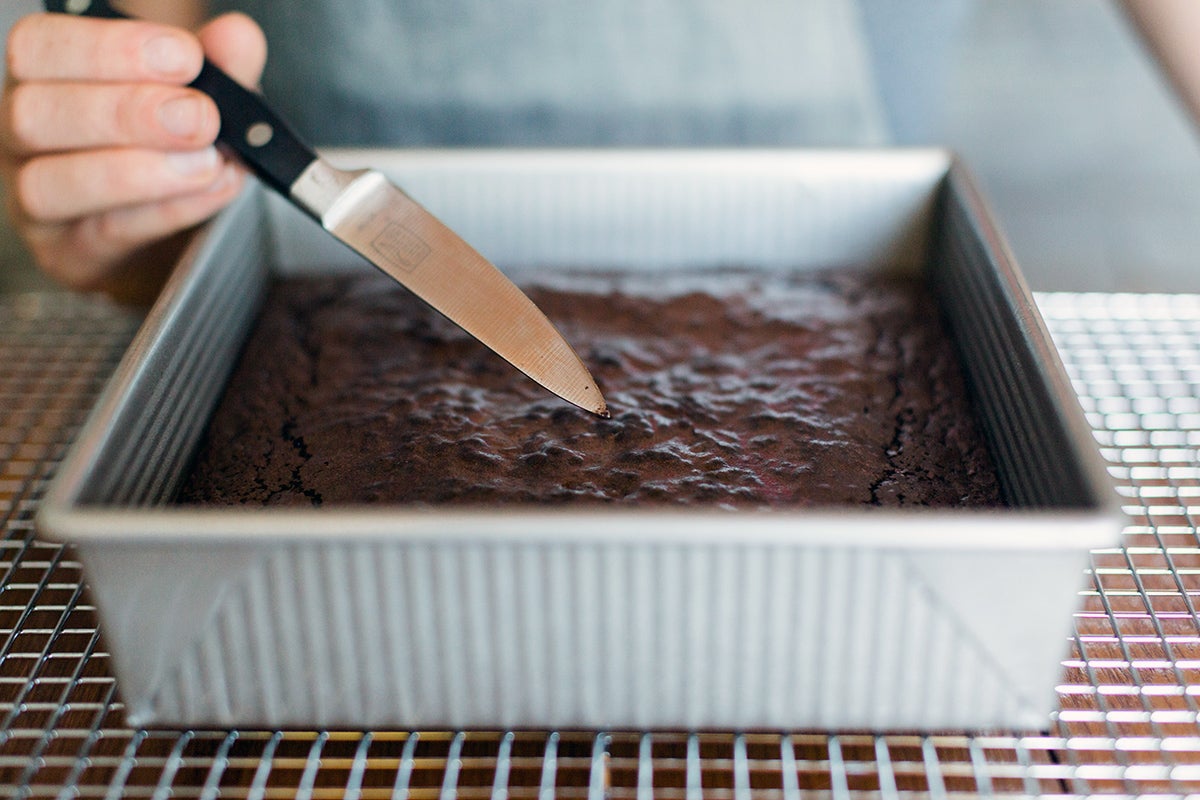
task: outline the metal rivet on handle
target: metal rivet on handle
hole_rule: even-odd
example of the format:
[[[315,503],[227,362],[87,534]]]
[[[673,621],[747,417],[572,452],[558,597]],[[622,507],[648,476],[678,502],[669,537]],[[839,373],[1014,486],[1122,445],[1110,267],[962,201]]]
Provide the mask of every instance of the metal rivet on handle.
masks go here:
[[[270,142],[274,135],[274,129],[270,124],[263,122],[252,124],[247,130],[245,136],[246,142],[253,147],[261,147]]]
[[[66,12],[72,14],[83,14],[89,9],[92,3],[91,0],[67,0],[65,7]]]

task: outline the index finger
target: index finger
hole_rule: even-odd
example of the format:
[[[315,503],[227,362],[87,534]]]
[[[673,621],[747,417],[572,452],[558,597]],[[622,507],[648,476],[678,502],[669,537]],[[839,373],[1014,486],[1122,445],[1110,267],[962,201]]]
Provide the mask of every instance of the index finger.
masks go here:
[[[204,55],[199,41],[187,31],[141,20],[106,20],[76,17],[63,14],[33,14],[19,20],[11,30],[7,46],[7,67],[9,79],[19,81],[72,81],[188,83],[198,75],[202,67]]]

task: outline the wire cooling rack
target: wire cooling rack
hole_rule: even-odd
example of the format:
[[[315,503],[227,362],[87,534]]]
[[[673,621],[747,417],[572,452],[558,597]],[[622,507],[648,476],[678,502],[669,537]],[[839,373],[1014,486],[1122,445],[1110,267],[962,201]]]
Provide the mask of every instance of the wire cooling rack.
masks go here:
[[[715,798],[1063,796],[1200,796],[1200,537],[1200,296],[1053,294],[1038,296],[1132,518],[1121,548],[1096,551],[1059,687],[1060,708],[1043,731],[890,735],[809,732],[790,734],[478,731],[316,732],[278,731],[152,731],[128,729],[73,551],[36,540],[32,516],[65,448],[138,323],[103,303],[55,294],[0,297],[0,783],[13,797],[154,798],[537,798]]]

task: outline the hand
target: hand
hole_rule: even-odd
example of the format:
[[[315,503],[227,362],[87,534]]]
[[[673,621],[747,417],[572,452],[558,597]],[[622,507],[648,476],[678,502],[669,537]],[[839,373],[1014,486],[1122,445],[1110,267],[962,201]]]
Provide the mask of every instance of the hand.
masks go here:
[[[18,21],[8,40],[8,72],[0,105],[0,166],[7,211],[39,266],[54,279],[74,289],[103,291],[123,301],[144,302],[152,298],[192,229],[234,199],[244,180],[244,170],[224,158],[213,146],[220,124],[216,105],[206,96],[185,86],[198,75],[205,55],[245,85],[256,85],[266,58],[266,42],[258,26],[245,15],[225,14],[195,33],[144,21],[92,19],[39,13]]]

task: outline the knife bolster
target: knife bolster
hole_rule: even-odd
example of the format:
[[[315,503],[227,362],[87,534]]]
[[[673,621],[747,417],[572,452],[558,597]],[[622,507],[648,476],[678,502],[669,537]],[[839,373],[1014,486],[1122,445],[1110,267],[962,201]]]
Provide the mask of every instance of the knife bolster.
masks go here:
[[[350,171],[338,169],[319,157],[303,171],[290,188],[289,197],[302,209],[320,222],[327,229],[332,230],[344,214],[342,210],[354,204],[355,200],[372,192],[388,181],[379,173],[369,169]]]

